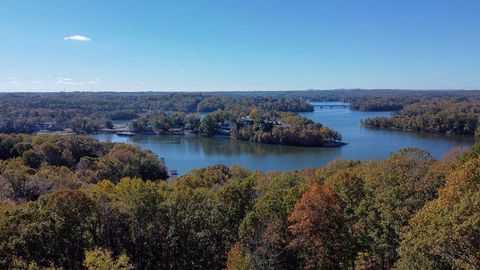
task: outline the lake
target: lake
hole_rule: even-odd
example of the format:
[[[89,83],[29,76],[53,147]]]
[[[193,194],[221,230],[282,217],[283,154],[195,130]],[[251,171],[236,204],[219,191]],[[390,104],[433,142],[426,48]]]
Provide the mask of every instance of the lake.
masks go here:
[[[314,102],[315,112],[300,113],[305,117],[321,123],[341,133],[346,146],[335,148],[316,148],[270,145],[216,138],[209,138],[196,136],[164,135],[138,135],[131,137],[121,137],[114,134],[92,134],[91,136],[101,141],[134,143],[151,150],[159,156],[164,158],[168,169],[177,170],[179,174],[183,174],[194,168],[204,167],[220,163],[228,166],[239,164],[252,170],[275,171],[293,170],[308,167],[320,167],[337,158],[365,160],[387,157],[390,153],[406,147],[417,147],[425,149],[437,158],[457,146],[472,146],[474,142],[473,136],[456,136],[373,129],[361,127],[360,119],[378,116],[388,116],[390,112],[366,112],[352,111],[348,108],[348,104]]]

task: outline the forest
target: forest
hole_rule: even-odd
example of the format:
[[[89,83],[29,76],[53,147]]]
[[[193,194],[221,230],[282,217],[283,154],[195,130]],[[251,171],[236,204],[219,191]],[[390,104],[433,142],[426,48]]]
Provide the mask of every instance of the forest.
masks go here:
[[[289,98],[261,97],[252,96],[246,97],[241,97],[224,95],[218,96],[206,93],[170,93],[166,92],[156,93],[152,92],[134,93],[108,93],[80,92],[64,93],[0,93],[0,133],[34,133],[41,130],[60,131],[67,129],[79,134],[95,132],[103,128],[112,128],[112,121],[119,120],[132,120],[149,113],[182,112],[186,113],[203,112],[210,112],[218,109],[231,110],[246,110],[257,107],[267,110],[297,112],[313,110],[313,106],[301,99]]]
[[[84,184],[95,183],[103,179],[109,179],[115,183],[125,177],[136,177],[153,180],[166,179],[168,175],[163,161],[157,158],[151,151],[142,149],[134,145],[126,144],[102,143],[89,137],[69,136],[41,136],[19,135],[0,135],[0,169],[1,173],[0,180],[0,198],[3,200],[7,199],[16,202],[34,200],[47,193],[65,188],[78,188]]]
[[[243,92],[192,92],[188,93],[170,92],[99,92],[23,93],[0,93],[0,133],[21,133],[32,134],[40,131],[55,132],[65,132],[73,134],[86,134],[113,128],[116,120],[137,120],[138,130],[149,129],[144,120],[152,115],[167,115],[181,113],[194,117],[195,113],[211,113],[218,110],[227,111],[249,111],[255,108],[265,111],[288,112],[302,112],[313,111],[313,106],[307,101],[340,101],[350,103],[350,110],[371,111],[396,111],[396,117],[390,118],[369,119],[364,126],[424,131],[441,133],[474,134],[476,130],[477,108],[480,103],[480,93],[476,91],[463,91],[376,90],[351,89],[346,90],[267,91]],[[457,121],[454,115],[462,116]],[[471,110],[467,106],[474,106]],[[158,118],[155,122],[160,123]]]
[[[349,103],[352,110],[369,111],[397,111],[408,105],[422,101],[437,100],[463,99],[466,100],[480,100],[480,92],[475,90],[406,90],[384,89],[345,89],[323,90],[313,90],[283,91],[263,91],[255,92],[256,95],[263,97],[272,96],[270,97],[297,98],[312,101],[342,102]],[[235,92],[238,95],[248,95],[248,93]]]
[[[368,161],[335,160],[324,167],[285,172],[250,171],[239,166],[227,167],[219,165],[193,170],[173,181],[166,181],[164,162],[148,151],[134,146],[116,143],[101,143],[88,137],[74,136],[67,137],[19,135],[0,135],[0,195],[0,269],[313,269],[478,269],[480,265],[479,239],[480,231],[480,144],[470,149],[456,148],[438,160],[424,150],[408,148],[392,153],[388,158]]]
[[[437,133],[471,135],[480,136],[480,127],[479,123],[480,113],[480,99],[460,99],[439,100],[431,100],[414,103],[406,106],[391,117],[379,117],[362,120],[362,124],[367,127],[405,130],[422,132]]]

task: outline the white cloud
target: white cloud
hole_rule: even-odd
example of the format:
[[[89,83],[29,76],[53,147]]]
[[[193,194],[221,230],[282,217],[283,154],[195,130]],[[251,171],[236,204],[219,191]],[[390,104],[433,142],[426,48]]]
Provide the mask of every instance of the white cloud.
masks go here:
[[[54,83],[54,84],[61,85],[75,85],[79,86],[84,85],[95,85],[100,81],[99,79],[87,80],[74,80],[70,78],[57,78],[57,79]]]
[[[73,35],[71,36],[65,37],[64,40],[80,41],[83,42],[90,41],[92,40],[88,37],[80,35]]]
[[[71,78],[57,78],[57,82],[56,80],[55,84],[69,84],[73,81],[72,80]]]
[[[16,85],[20,84],[19,80],[17,78],[11,77],[6,78],[8,79],[8,84],[12,85]]]

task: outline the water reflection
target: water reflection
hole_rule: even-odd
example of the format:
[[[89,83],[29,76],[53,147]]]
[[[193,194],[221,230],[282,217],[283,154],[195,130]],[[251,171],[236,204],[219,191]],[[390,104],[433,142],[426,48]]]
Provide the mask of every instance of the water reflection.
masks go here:
[[[182,149],[182,151],[188,154],[202,154],[207,156],[216,155],[227,157],[235,156],[244,154],[249,155],[262,156],[273,155],[288,155],[299,151],[306,152],[313,152],[315,153],[321,150],[325,151],[332,150],[338,150],[338,148],[305,148],[289,146],[281,146],[230,140],[223,138],[208,138],[195,136],[187,137],[179,135],[139,135],[131,138],[128,142],[146,145],[153,147],[160,143],[166,148],[170,148]],[[105,139],[116,141],[115,136],[109,138],[105,137]]]

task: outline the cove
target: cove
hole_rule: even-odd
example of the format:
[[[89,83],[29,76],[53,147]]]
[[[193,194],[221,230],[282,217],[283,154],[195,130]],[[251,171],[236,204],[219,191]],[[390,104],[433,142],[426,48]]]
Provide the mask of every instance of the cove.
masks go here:
[[[283,171],[294,170],[309,167],[322,167],[336,158],[362,160],[384,158],[391,153],[407,147],[418,147],[426,150],[437,158],[457,146],[472,146],[475,142],[474,137],[418,133],[401,131],[373,129],[362,127],[360,123],[361,119],[378,116],[388,116],[390,112],[368,112],[352,111],[348,108],[348,104],[335,102],[312,102],[315,108],[313,112],[300,113],[301,115],[327,126],[341,133],[346,146],[331,148],[313,148],[262,144],[226,139],[194,136],[168,135],[138,135],[131,137],[122,137],[115,134],[92,134],[91,136],[101,141],[133,143],[150,150],[164,159],[169,170],[177,170],[180,175],[185,173],[192,169],[199,168],[221,163],[228,166],[239,164],[251,170],[274,171]]]

